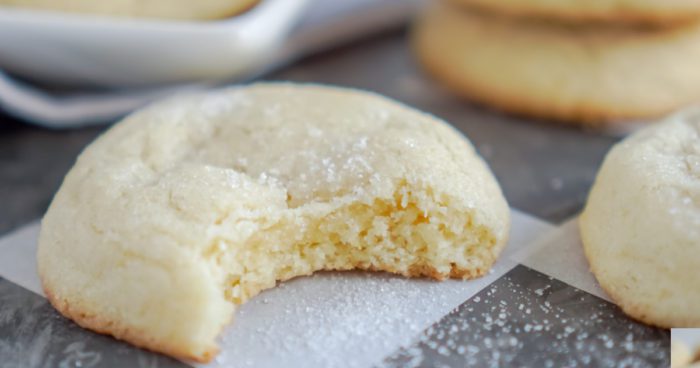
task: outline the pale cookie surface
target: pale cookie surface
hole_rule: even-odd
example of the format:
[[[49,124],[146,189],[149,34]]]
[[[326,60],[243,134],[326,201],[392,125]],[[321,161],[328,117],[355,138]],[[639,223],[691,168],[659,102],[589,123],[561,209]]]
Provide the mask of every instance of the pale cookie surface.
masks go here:
[[[687,366],[691,361],[691,355],[690,351],[688,347],[684,342],[677,340],[671,340],[671,368],[682,368]]]
[[[206,361],[216,353],[216,337],[231,318],[234,306],[283,280],[321,270],[369,269],[414,276],[474,278],[488,271],[506,243],[509,230],[509,209],[494,176],[466,139],[442,121],[382,97],[365,92],[312,85],[262,84],[167,100],[129,116],[86,148],[66,177],[43,220],[37,260],[42,283],[54,307],[83,326],[115,336],[141,346],[183,358]]]
[[[477,7],[496,12],[513,16],[547,18],[570,22],[585,22],[596,21],[620,23],[669,24],[695,20],[700,18],[700,0],[452,0],[453,2]]]
[[[644,129],[614,146],[605,159],[593,186],[580,221],[580,230],[585,252],[592,271],[602,287],[627,314],[646,323],[663,327],[700,327],[700,271],[700,210],[700,111],[696,109],[672,117],[667,120]]]
[[[186,0],[153,0],[145,1],[121,0],[0,0],[0,6],[4,6],[42,10],[78,13],[85,13],[111,16],[157,18],[189,20],[199,20],[224,18],[238,14],[254,6],[260,0],[200,0],[196,1]]]
[[[700,24],[660,30],[607,26],[572,26],[534,21],[515,21],[509,18],[468,11],[440,2],[431,8],[418,20],[413,33],[413,41],[418,57],[429,72],[459,94],[509,112],[579,124],[596,125],[627,119],[645,119],[657,117],[682,106],[700,101]]]

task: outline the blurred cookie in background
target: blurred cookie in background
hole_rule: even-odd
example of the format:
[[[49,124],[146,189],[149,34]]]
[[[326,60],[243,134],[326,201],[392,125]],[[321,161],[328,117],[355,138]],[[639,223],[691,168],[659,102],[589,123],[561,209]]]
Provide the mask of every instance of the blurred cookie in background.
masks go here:
[[[256,5],[259,0],[201,0],[197,1],[183,0],[154,0],[144,1],[122,0],[106,0],[102,1],[84,0],[0,0],[0,6],[63,12],[95,14],[110,16],[129,17],[157,18],[187,20],[205,20],[226,18],[240,13]]]
[[[675,24],[694,20],[700,18],[700,0],[561,0],[452,0],[452,1],[482,9],[515,16],[559,19],[568,22],[606,22],[632,24]]]
[[[419,59],[428,72],[458,94],[504,111],[527,116],[589,126],[607,126],[628,120],[645,120],[659,117],[684,106],[700,101],[700,30],[699,22],[665,28],[596,24],[568,24],[560,22],[507,17],[498,14],[475,11],[449,2],[435,2],[420,16],[413,30],[413,45]]]

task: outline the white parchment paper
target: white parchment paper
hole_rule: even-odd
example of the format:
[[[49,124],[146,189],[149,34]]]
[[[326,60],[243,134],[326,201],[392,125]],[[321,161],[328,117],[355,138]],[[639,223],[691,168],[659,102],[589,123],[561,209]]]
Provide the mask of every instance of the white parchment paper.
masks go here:
[[[467,281],[450,280],[442,282],[417,279],[409,279],[382,273],[350,272],[328,272],[295,279],[262,293],[238,309],[233,323],[221,336],[221,353],[212,364],[202,366],[309,367],[367,367],[380,361],[392,352],[416,339],[420,332],[517,265],[515,255],[520,254],[533,242],[552,229],[552,225],[518,211],[513,211],[510,243],[490,274],[477,280]],[[0,275],[43,296],[36,270],[35,256],[39,225],[37,221],[0,238]]]
[[[530,247],[525,247],[518,251],[513,257],[517,262],[560,280],[594,295],[606,300],[611,301],[609,297],[601,288],[590,271],[588,262],[584,254],[580,238],[578,226],[578,217],[565,222],[560,226],[548,233]]]
[[[691,351],[695,352],[700,350],[700,328],[674,328],[671,332],[672,339],[681,341],[685,343]]]

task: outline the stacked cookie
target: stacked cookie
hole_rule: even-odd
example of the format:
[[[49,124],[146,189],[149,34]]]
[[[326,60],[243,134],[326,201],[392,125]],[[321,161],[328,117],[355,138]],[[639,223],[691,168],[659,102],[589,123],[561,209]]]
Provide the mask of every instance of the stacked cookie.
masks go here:
[[[413,42],[420,60],[429,72],[459,94],[502,110],[528,116],[596,126],[627,120],[645,120],[663,115],[683,106],[700,102],[700,10],[700,0],[529,0],[444,0],[435,2],[421,16],[414,29]]]

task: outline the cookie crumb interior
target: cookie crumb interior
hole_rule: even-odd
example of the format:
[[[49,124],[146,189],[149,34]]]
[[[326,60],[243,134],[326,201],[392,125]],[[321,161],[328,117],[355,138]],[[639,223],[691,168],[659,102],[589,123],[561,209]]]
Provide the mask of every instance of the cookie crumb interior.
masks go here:
[[[404,184],[397,187],[393,197],[388,199],[376,199],[366,202],[355,201],[326,212],[321,216],[315,216],[299,208],[290,210],[277,221],[265,224],[262,220],[249,222],[254,227],[249,238],[240,242],[226,240],[226,231],[236,231],[224,224],[214,225],[216,235],[203,251],[203,256],[224,269],[223,286],[227,300],[239,304],[267,288],[273,287],[277,281],[310,274],[319,270],[343,270],[360,269],[392,272],[412,277],[425,276],[440,279],[448,277],[469,278],[480,276],[489,268],[494,258],[495,237],[486,227],[474,224],[470,214],[450,209],[448,198],[436,199],[431,190],[412,189]]]

